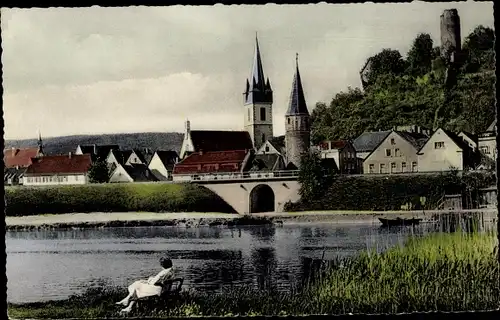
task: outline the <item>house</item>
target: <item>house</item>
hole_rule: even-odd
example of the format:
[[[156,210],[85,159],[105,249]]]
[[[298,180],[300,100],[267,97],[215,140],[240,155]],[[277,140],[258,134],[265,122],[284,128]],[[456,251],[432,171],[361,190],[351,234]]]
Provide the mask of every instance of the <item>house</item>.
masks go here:
[[[496,135],[496,118],[490,125],[485,132],[478,136],[478,146],[482,154],[494,161],[496,161],[497,156]]]
[[[110,150],[108,155],[105,160],[113,170],[119,164],[123,165],[138,164],[142,164],[147,165],[146,159],[139,149],[133,150]]]
[[[93,162],[98,161],[105,161],[108,155],[111,150],[118,150],[121,148],[117,145],[98,145],[95,144],[91,145],[78,145],[75,151],[75,154],[78,155],[86,154],[90,154]]]
[[[322,141],[317,147],[318,151],[319,149],[320,158],[325,159],[334,159],[336,165],[335,165],[339,173],[349,173],[351,174],[360,173],[360,170],[358,166],[358,162],[355,149],[353,145],[350,141],[346,140],[338,140],[336,141]]]
[[[118,163],[114,169],[110,176],[109,183],[130,182],[138,182],[159,181],[148,168],[145,164],[140,163],[136,163],[124,164]]]
[[[148,167],[154,176],[160,181],[172,180],[172,173],[174,166],[179,160],[177,152],[173,151],[169,151],[157,150],[149,162]]]
[[[19,185],[23,183],[23,182],[22,178],[27,168],[25,167],[18,167],[10,168],[4,167],[4,185]]]
[[[191,180],[193,175],[195,177],[200,174],[205,174],[230,175],[236,173],[242,173],[249,163],[253,154],[252,150],[233,150],[231,151],[195,152],[189,155],[181,161],[175,164],[172,175],[174,181],[187,180]]]
[[[32,163],[27,169],[23,177],[23,184],[29,186],[57,185],[80,184],[84,184],[88,183],[88,171],[92,163],[91,154],[74,155],[71,152],[67,155],[46,156],[32,159]]]
[[[461,170],[474,169],[480,162],[479,153],[474,151],[469,145],[470,144],[457,134],[445,129],[438,128],[418,152],[418,170],[422,172],[447,171],[452,169]]]
[[[257,150],[256,154],[278,154],[284,157],[285,155],[285,136],[278,136],[268,140]]]
[[[417,152],[429,137],[425,134],[417,132],[398,131],[392,130],[373,150],[365,159],[363,163],[363,170],[365,174],[382,173],[394,173],[417,172],[419,167],[417,165],[418,161]]]
[[[40,148],[14,148],[8,149],[4,149],[4,163],[6,168],[26,168],[32,164],[32,158],[36,158],[44,155],[40,152]]]
[[[227,151],[248,150],[253,149],[253,143],[248,131],[220,131],[198,130],[190,130],[190,121],[186,121],[186,129],[179,156],[182,160],[191,153],[206,152],[220,152]]]
[[[248,171],[246,167],[242,170],[253,173],[258,172],[269,172],[280,171],[285,170],[285,162],[283,157],[281,154],[277,153],[260,154],[256,153],[256,154],[252,156],[249,162]]]
[[[364,132],[353,141],[353,145],[356,152],[357,157],[364,161],[369,154],[392,132],[390,131],[376,131],[372,132]]]

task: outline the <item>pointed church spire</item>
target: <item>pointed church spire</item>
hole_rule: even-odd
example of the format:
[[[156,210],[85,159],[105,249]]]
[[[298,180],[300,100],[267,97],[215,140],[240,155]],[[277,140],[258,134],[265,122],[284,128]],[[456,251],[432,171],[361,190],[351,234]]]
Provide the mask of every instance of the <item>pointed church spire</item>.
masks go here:
[[[255,48],[251,76],[248,82],[249,86],[245,92],[245,103],[272,103],[272,91],[269,86],[267,86],[265,77],[263,69],[262,61],[259,44],[257,35],[256,31]]]
[[[41,131],[39,129],[38,132],[38,143],[37,141],[38,149],[38,154],[39,156],[43,155],[43,143],[41,135]]]
[[[296,70],[295,75],[293,80],[292,89],[290,97],[289,106],[286,115],[309,114],[306,103],[302,85],[301,80],[298,64],[298,53],[296,53]]]

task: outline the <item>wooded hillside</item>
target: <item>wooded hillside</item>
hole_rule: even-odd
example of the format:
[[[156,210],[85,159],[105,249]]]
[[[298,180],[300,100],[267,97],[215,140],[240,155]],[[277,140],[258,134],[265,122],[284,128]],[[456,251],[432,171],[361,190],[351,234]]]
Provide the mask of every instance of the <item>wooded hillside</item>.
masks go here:
[[[388,130],[395,126],[416,124],[431,129],[442,127],[455,131],[465,131],[478,134],[484,131],[495,117],[495,56],[494,45],[495,35],[493,30],[479,25],[466,38],[462,47],[461,61],[455,75],[456,82],[450,86],[445,85],[446,78],[450,76],[447,63],[440,55],[440,47],[435,47],[429,34],[419,34],[415,39],[411,48],[406,57],[402,56],[398,50],[386,49],[368,59],[369,66],[363,76],[366,81],[363,88],[350,88],[335,95],[330,103],[318,102],[312,113],[312,139],[315,144],[324,139],[353,139],[366,130]]]

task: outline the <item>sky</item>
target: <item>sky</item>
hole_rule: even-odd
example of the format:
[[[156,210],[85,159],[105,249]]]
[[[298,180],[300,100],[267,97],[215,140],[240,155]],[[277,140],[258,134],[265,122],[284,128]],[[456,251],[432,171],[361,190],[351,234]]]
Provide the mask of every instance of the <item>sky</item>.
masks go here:
[[[444,9],[457,8],[461,19],[462,37],[466,37],[477,25],[494,27],[493,2],[475,3],[435,3],[415,2],[407,4],[337,4],[234,6],[216,5],[212,6],[120,7],[1,9],[3,83],[4,139],[35,138],[41,132],[44,137],[84,134],[146,132],[183,132],[186,118],[190,120],[192,130],[243,130],[244,113],[243,92],[252,67],[256,31],[258,35],[265,76],[269,77],[274,93],[273,116],[275,135],[284,134],[284,114],[287,108],[295,69],[295,53],[299,53],[299,66],[307,103],[310,113],[318,101],[328,102],[340,91],[360,86],[359,72],[367,58],[386,48],[397,49],[405,56],[417,34],[423,32],[431,34],[435,45],[439,45],[439,17]]]

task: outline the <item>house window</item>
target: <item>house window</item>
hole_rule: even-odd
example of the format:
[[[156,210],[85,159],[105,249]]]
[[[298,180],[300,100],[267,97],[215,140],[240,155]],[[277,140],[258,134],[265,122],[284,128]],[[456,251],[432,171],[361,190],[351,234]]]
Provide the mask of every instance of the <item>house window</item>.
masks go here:
[[[290,123],[290,118],[287,118],[287,121],[289,125]]]
[[[402,162],[402,172],[405,172],[406,170],[406,162]]]
[[[260,109],[260,120],[262,121],[266,121],[266,108],[262,107]]]
[[[386,155],[388,157],[392,156],[391,155],[391,149],[385,149]]]
[[[266,145],[265,150],[265,152],[269,152],[270,150],[269,146]]]
[[[481,148],[480,148],[483,153],[486,154],[490,154],[490,151],[489,146],[481,146]]]
[[[369,173],[374,173],[374,164],[370,164],[369,167]]]
[[[400,157],[400,152],[399,148],[396,148],[395,151],[395,155],[396,157]]]
[[[78,175],[75,175],[75,181],[78,181],[78,177],[79,179]]]
[[[417,162],[412,162],[412,172],[417,172]]]
[[[443,149],[444,147],[444,142],[435,142],[434,147],[435,145],[435,149]]]
[[[391,163],[391,173],[395,172],[396,170],[396,163]]]
[[[380,164],[379,172],[381,173],[385,173],[385,164]]]
[[[265,134],[262,134],[262,143],[265,143],[266,141],[266,139]]]
[[[393,138],[391,138],[390,143],[391,141],[391,145],[395,145],[395,139]]]

